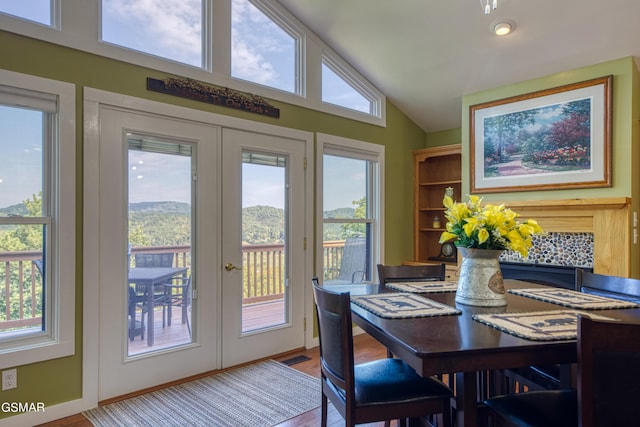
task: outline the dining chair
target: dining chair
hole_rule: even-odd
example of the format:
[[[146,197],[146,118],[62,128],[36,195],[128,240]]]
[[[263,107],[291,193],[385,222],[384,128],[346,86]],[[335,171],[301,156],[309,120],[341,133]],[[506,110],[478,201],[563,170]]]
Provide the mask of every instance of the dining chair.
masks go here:
[[[545,390],[559,390],[571,387],[572,379],[572,364],[553,364],[549,365],[534,365],[523,367],[497,370],[492,373],[492,394],[514,393],[518,393],[526,391]],[[543,277],[527,278],[522,280],[553,287],[558,287],[556,283],[544,280],[544,276]],[[578,274],[578,269],[576,269],[576,278]]]
[[[452,390],[434,377],[422,378],[413,369],[400,359],[382,359],[355,365],[352,329],[352,318],[349,292],[334,292],[320,286],[316,276],[312,281],[316,310],[320,348],[322,394],[321,411],[321,426],[326,427],[327,423],[328,404],[329,400],[345,420],[346,426],[350,427],[356,424],[380,421],[400,420],[403,426],[406,419],[415,419],[431,415],[440,414],[440,425],[451,426],[451,400],[453,396]]]
[[[633,302],[640,303],[640,279],[629,278],[599,274],[586,271],[579,268],[576,272],[576,290],[581,292]]]
[[[522,426],[569,427],[573,426],[590,427],[623,426],[636,425],[640,417],[640,406],[636,403],[640,390],[640,323],[624,323],[616,321],[595,320],[581,314],[578,318],[577,360],[578,371],[577,390],[534,391],[493,397],[484,401],[494,416],[495,426]]]
[[[394,281],[399,282],[399,281],[430,280],[445,280],[445,264],[404,265],[389,265],[377,264],[377,269],[380,286],[384,286],[388,282]],[[387,357],[394,357],[391,351],[387,350]]]
[[[406,265],[386,265],[378,264],[377,267],[378,275],[380,284],[383,285],[389,281],[407,281],[424,279],[422,280],[445,280],[445,263],[440,264]]]

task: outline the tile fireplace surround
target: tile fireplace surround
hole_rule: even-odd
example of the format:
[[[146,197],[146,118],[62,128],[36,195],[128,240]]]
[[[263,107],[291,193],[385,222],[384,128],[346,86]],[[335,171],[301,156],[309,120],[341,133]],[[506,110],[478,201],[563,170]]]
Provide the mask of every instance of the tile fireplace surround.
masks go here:
[[[521,219],[535,218],[548,234],[544,236],[537,236],[528,259],[522,259],[518,254],[508,253],[503,254],[501,261],[530,263],[592,268],[595,273],[628,277],[630,273],[630,243],[632,234],[631,219],[631,198],[619,197],[617,198],[547,200],[498,202],[491,203],[503,203],[520,214]]]
[[[594,260],[594,237],[593,233],[575,233],[549,232],[542,236],[536,236],[532,239],[533,247],[530,249],[528,257],[524,258],[518,253],[513,251],[506,251],[500,256],[500,261],[533,264],[593,268]]]

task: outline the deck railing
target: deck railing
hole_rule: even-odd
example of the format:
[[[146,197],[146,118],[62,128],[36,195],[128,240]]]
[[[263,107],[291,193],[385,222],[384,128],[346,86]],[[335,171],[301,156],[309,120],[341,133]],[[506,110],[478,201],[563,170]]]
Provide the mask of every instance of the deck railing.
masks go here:
[[[39,299],[42,294],[42,277],[35,263],[42,259],[41,251],[23,251],[21,252],[0,252],[0,331],[6,331],[15,328],[32,327],[42,323],[42,303]],[[254,245],[243,245],[243,305],[273,300],[282,298],[285,290],[284,277],[284,244],[258,244]],[[145,253],[173,253],[174,267],[191,267],[191,256],[190,245],[178,246],[131,247],[132,267],[135,267],[134,255]],[[332,274],[338,275],[345,240],[325,242],[323,250],[323,256],[327,280],[335,278]]]

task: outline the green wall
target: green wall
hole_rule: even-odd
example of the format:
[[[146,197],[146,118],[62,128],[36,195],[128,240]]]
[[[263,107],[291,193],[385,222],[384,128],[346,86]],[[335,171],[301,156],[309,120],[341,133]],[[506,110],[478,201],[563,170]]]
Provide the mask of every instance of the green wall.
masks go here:
[[[305,131],[318,132],[385,145],[386,172],[385,183],[387,194],[385,201],[386,228],[385,235],[386,263],[398,263],[402,260],[412,258],[412,163],[411,150],[424,147],[425,133],[391,103],[387,103],[387,127],[380,127],[275,101],[271,103],[280,109],[280,118],[276,119],[147,91],[146,77],[163,78],[167,75],[157,71],[0,31],[0,68],[72,83],[77,87],[77,175],[79,179],[77,187],[77,237],[76,342],[76,352],[74,356],[18,367],[19,388],[0,393],[1,401],[42,401],[47,406],[81,398],[82,382],[82,181],[83,134],[82,123],[82,93],[84,86],[182,106]]]
[[[435,132],[431,132],[427,133],[425,138],[426,144],[426,148],[430,148],[449,145],[461,144],[461,128],[456,128],[454,129],[444,130]]]
[[[640,151],[640,73],[637,62],[629,57],[564,72],[507,86],[500,87],[464,96],[461,110],[462,128],[428,133],[425,138],[427,148],[462,142],[462,194],[469,194],[470,185],[469,144],[470,125],[469,108],[473,105],[605,76],[613,74],[612,114],[612,187],[587,189],[578,189],[497,193],[489,193],[481,195],[486,201],[529,200],[543,200],[586,198],[628,197],[632,199],[631,210],[638,213],[640,193]],[[629,248],[631,263],[630,277],[640,277],[640,248],[632,242]]]
[[[633,188],[631,179],[632,169],[632,130],[634,115],[637,120],[637,113],[633,107],[633,94],[637,71],[633,58],[628,57],[621,59],[568,71],[515,84],[464,96],[462,102],[462,130],[463,194],[468,194],[470,181],[469,164],[469,107],[476,104],[510,97],[609,75],[613,75],[612,112],[612,176],[613,186],[604,188],[551,190],[547,191],[529,191],[487,194],[483,196],[485,200],[524,200],[621,197],[633,197]]]
[[[634,58],[627,57],[619,59],[497,88],[464,96],[462,102],[462,126],[461,130],[462,150],[462,194],[468,194],[470,187],[469,144],[470,126],[469,108],[473,105],[596,78],[613,75],[612,92],[612,186],[603,188],[551,190],[545,191],[527,191],[503,193],[491,193],[483,194],[483,198],[488,201],[529,200],[551,200],[581,198],[595,198],[626,197],[632,199],[631,208],[633,212],[638,212],[640,189],[640,174],[638,166],[640,162],[640,73]],[[630,277],[640,277],[640,252],[637,244],[631,243],[628,249],[631,261]],[[428,134],[425,140],[430,141],[432,135]],[[630,220],[628,227],[633,228]]]

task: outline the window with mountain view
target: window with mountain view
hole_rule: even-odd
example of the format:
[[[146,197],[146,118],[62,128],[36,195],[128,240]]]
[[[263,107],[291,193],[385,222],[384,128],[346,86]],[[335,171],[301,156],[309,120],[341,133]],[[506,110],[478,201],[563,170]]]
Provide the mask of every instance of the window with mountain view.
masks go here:
[[[380,225],[379,212],[380,190],[380,170],[381,158],[378,153],[351,148],[347,149],[322,141],[328,139],[332,141],[337,138],[319,135],[322,152],[322,177],[323,235],[322,262],[324,283],[340,284],[370,282],[375,278],[374,266],[379,262],[380,246]],[[373,145],[360,142],[368,147]]]
[[[43,267],[45,263],[45,242],[50,231],[51,220],[46,203],[43,207],[43,172],[48,144],[45,139],[46,131],[47,112],[0,105],[0,133],[6,138],[2,144],[3,171],[0,177],[0,204],[3,220],[0,224],[0,258],[6,259],[0,269],[0,282],[5,283],[9,279],[10,291],[1,293],[7,309],[0,312],[0,331],[4,336],[29,333],[45,330],[46,324],[43,312],[45,289],[45,280]],[[19,257],[10,257],[14,253],[22,253]],[[8,265],[9,277],[3,277],[7,270]],[[15,296],[17,300],[10,302]]]
[[[2,163],[0,170],[0,281],[3,285],[0,290],[0,350],[3,354],[0,368],[33,361],[69,354],[73,351],[73,305],[75,265],[75,219],[74,190],[75,146],[73,120],[75,114],[73,86],[48,80],[0,70],[0,156]],[[38,87],[39,90],[28,90],[23,86]],[[72,186],[63,190],[63,183]]]

